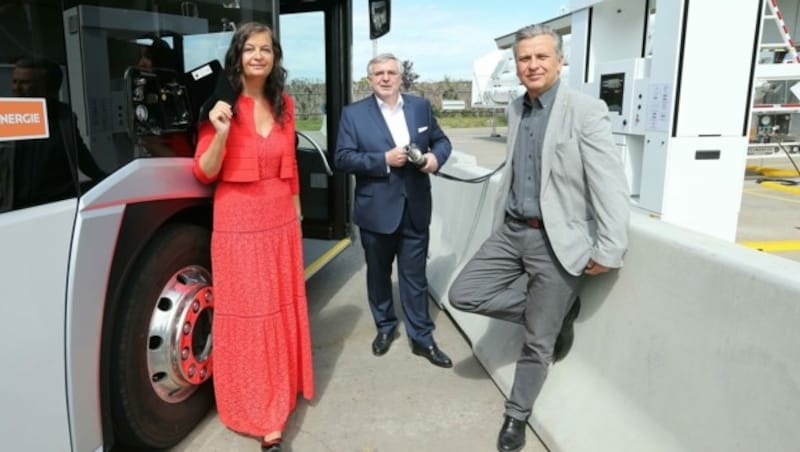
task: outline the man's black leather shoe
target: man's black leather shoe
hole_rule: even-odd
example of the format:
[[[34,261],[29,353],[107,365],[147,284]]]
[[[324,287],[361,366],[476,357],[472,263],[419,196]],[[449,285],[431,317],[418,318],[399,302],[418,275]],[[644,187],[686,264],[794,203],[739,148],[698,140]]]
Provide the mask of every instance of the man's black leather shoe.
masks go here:
[[[522,449],[525,444],[525,432],[526,422],[506,416],[500,431],[497,442],[497,448],[499,452],[516,452]]]
[[[374,355],[379,356],[384,355],[389,349],[392,343],[398,336],[395,330],[394,332],[388,333],[378,333],[372,343],[372,350]]]
[[[426,358],[434,365],[445,368],[451,368],[453,364],[450,358],[442,351],[438,347],[435,343],[434,343],[427,347],[416,343],[412,339],[411,343],[412,353]]]
[[[554,362],[558,362],[564,358],[570,350],[574,340],[574,331],[573,326],[574,320],[578,317],[580,310],[580,298],[577,297],[571,307],[564,319],[561,330],[558,335],[554,346],[553,359]]]

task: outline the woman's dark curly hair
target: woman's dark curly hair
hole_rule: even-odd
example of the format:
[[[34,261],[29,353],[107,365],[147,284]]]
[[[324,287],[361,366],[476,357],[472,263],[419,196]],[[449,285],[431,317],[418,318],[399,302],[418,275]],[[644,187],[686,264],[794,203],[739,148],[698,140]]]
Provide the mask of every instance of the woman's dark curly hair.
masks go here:
[[[237,95],[241,93],[243,88],[241,78],[242,71],[241,60],[245,42],[254,34],[267,32],[271,38],[274,57],[273,67],[264,86],[264,94],[266,98],[272,105],[276,121],[282,124],[286,107],[282,95],[284,91],[287,74],[281,63],[283,54],[282,49],[273,32],[268,26],[257,22],[250,22],[240,25],[233,36],[225,57],[225,71],[228,78]]]

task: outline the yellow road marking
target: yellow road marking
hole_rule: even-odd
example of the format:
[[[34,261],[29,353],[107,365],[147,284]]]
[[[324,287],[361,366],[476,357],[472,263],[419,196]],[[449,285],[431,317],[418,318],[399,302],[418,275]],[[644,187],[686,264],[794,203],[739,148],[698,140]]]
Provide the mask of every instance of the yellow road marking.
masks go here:
[[[796,177],[800,176],[800,173],[796,169],[792,168],[773,168],[754,165],[746,165],[746,171],[758,173],[763,175],[767,177]]]
[[[322,255],[306,267],[304,271],[304,276],[306,280],[312,276],[317,272],[327,263],[337,256],[343,250],[352,243],[351,238],[347,238],[341,240],[329,250]]]
[[[765,181],[758,185],[768,188],[779,191],[800,195],[800,186],[788,186],[777,182],[773,182]]]
[[[787,178],[792,177],[796,177],[800,176],[796,170],[792,169],[784,169],[764,167],[752,165],[746,166],[746,171],[754,172],[768,177]]]
[[[737,242],[742,246],[767,252],[779,252],[796,251],[800,250],[800,240],[784,240],[782,241],[745,241]]]

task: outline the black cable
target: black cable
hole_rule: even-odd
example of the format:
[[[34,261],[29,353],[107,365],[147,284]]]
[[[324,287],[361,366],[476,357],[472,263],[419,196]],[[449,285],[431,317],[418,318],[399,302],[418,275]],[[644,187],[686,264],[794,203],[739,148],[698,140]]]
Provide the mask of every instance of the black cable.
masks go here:
[[[505,166],[505,160],[496,168],[490,172],[484,175],[473,178],[467,179],[441,172],[442,171],[433,174],[440,177],[445,179],[450,180],[467,183],[481,183],[489,179],[500,170]]]
[[[784,152],[789,159],[798,174],[799,177],[800,175],[800,170],[787,149],[783,146],[783,144],[782,140],[778,140],[778,144],[779,146]]]
[[[778,183],[782,185],[789,186],[794,186],[800,184],[800,182],[795,180],[786,179],[780,178],[775,178],[766,177],[762,178],[757,178],[756,183],[760,184],[764,182],[773,182]]]
[[[799,181],[789,179],[765,177],[756,179],[756,183],[769,182],[775,182],[787,186],[792,186],[799,185],[800,183]],[[778,137],[777,142],[779,147],[786,155],[789,159],[800,177],[800,169],[788,151],[783,144],[783,141]]]
[[[779,141],[778,144],[786,155],[786,157],[789,157],[789,161],[792,162],[792,166],[793,166],[795,171],[797,171],[797,175],[800,176],[800,168],[797,168],[797,165],[792,157],[783,145],[783,141]]]

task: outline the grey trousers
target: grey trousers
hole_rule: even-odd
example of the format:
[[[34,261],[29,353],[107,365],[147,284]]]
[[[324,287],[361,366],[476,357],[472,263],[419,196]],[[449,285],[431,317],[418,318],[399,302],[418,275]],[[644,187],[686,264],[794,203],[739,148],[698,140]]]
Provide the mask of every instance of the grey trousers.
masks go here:
[[[555,342],[565,316],[577,296],[581,278],[570,274],[559,264],[548,242],[545,229],[534,229],[523,223],[511,221],[498,228],[485,242],[460,273],[449,290],[449,298],[451,305],[460,310],[480,314],[523,325],[525,329],[525,340],[517,363],[512,391],[505,405],[505,415],[520,420],[527,420],[532,410],[533,404],[543,385],[552,356]],[[523,274],[529,275],[525,291],[510,286]]]

